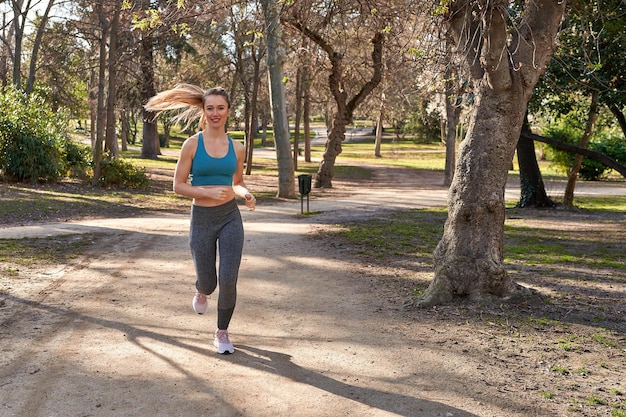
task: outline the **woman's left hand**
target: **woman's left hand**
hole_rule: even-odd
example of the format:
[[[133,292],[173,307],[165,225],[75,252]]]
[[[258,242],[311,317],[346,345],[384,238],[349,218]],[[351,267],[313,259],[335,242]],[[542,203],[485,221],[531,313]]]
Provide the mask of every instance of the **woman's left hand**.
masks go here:
[[[255,208],[256,204],[256,199],[252,194],[248,193],[247,193],[244,198],[245,198],[245,204],[252,212]]]

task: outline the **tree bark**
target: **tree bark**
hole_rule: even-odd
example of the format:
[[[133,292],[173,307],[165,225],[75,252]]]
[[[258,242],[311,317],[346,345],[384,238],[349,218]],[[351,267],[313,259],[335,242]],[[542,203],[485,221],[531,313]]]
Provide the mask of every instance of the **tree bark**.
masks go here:
[[[296,193],[293,162],[291,156],[289,138],[289,128],[284,95],[282,68],[282,56],[280,50],[280,24],[277,0],[261,0],[265,18],[267,45],[267,59],[270,84],[275,146],[276,146],[279,180],[278,197],[287,198],[296,198]]]
[[[444,176],[444,186],[450,186],[454,177],[456,154],[456,148],[457,130],[461,109],[458,95],[453,86],[453,72],[449,65],[445,73],[445,107],[446,111],[445,138],[446,154]],[[453,103],[453,96],[455,98]]]
[[[542,207],[554,207],[555,204],[547,195],[537,160],[535,150],[534,141],[524,134],[531,131],[526,117],[522,129],[522,133],[517,145],[517,154],[520,173],[520,200],[517,205],[518,208],[531,207],[539,208]]]
[[[568,180],[564,194],[563,207],[567,209],[573,209],[574,191],[578,174],[582,165],[583,155],[577,154],[576,155],[574,162],[568,173]],[[586,148],[592,135],[595,124],[598,114],[598,105],[599,93],[594,90],[591,94],[591,101],[585,130],[581,139],[578,145],[581,148]]]
[[[508,276],[503,260],[504,225],[505,217],[504,192],[508,173],[519,137],[529,98],[536,83],[549,61],[564,8],[564,3],[550,0],[527,1],[520,17],[522,22],[514,29],[506,28],[508,1],[499,0],[489,3],[461,1],[451,3],[447,23],[469,71],[474,91],[475,102],[466,136],[460,147],[454,178],[449,190],[448,213],[443,235],[434,252],[434,278],[423,297],[415,305],[424,306],[451,302],[456,298],[467,298],[477,302],[495,299],[502,300],[510,299],[527,293]]]

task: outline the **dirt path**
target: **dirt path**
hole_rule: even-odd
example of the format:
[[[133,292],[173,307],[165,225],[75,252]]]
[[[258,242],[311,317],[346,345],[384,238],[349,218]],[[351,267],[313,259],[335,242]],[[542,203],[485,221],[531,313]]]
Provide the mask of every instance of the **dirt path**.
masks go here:
[[[69,233],[90,234],[94,243],[89,254],[61,267],[13,284],[0,294],[0,417],[169,416],[260,417],[293,416],[417,416],[431,417],[552,415],[549,402],[543,405],[494,383],[497,379],[483,377],[486,372],[497,373],[499,364],[485,362],[480,338],[467,346],[462,344],[474,335],[469,325],[455,332],[463,337],[455,341],[448,336],[446,325],[426,317],[420,323],[401,313],[402,302],[383,288],[376,276],[366,276],[340,253],[318,247],[309,235],[342,217],[374,215],[384,209],[438,205],[445,201],[445,190],[430,178],[420,185],[408,184],[405,189],[345,187],[332,199],[311,199],[309,209],[323,212],[316,216],[300,216],[300,201],[260,206],[254,213],[242,210],[247,237],[240,277],[238,306],[229,332],[237,350],[234,355],[217,355],[211,344],[215,323],[213,300],[208,315],[196,316],[190,306],[194,277],[187,242],[188,216],[173,216],[145,219],[120,219],[0,230],[0,237]],[[396,170],[381,172],[382,176],[402,175]]]

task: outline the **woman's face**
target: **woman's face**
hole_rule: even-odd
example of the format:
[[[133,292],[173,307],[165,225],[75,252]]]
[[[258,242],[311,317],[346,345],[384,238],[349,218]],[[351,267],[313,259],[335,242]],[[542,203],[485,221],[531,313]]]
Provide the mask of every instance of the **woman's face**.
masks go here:
[[[222,127],[225,125],[229,116],[230,112],[226,98],[220,95],[207,95],[204,100],[204,111],[206,122],[210,128]]]

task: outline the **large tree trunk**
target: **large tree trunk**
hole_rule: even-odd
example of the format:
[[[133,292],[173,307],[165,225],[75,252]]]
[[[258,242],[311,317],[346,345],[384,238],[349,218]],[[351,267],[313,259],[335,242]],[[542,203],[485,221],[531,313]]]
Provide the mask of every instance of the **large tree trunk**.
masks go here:
[[[578,174],[582,165],[583,156],[579,154],[576,154],[573,165],[570,168],[568,174],[568,180],[564,194],[563,205],[564,208],[569,209],[573,208],[574,192],[576,182]],[[595,124],[598,114],[598,102],[599,96],[598,92],[594,90],[591,96],[591,100],[586,127],[578,146],[582,148],[586,148],[592,135]]]
[[[267,60],[270,83],[275,146],[276,146],[279,180],[278,197],[287,198],[296,198],[296,193],[293,162],[291,156],[289,138],[289,128],[284,94],[282,68],[282,59],[280,51],[280,24],[277,0],[261,0],[265,18],[267,45]]]
[[[458,296],[478,301],[494,298],[505,299],[524,293],[518,285],[509,277],[503,264],[503,249],[505,212],[504,193],[508,173],[520,134],[528,100],[539,77],[543,72],[553,49],[558,27],[563,15],[564,3],[550,0],[528,1],[521,15],[521,22],[514,30],[506,27],[508,1],[500,0],[486,4],[470,1],[451,2],[448,24],[471,74],[475,100],[466,137],[460,147],[454,178],[449,190],[448,213],[442,238],[434,252],[434,278],[424,296],[417,304],[423,306],[449,302]]]
[[[525,134],[531,131],[526,117],[525,118],[520,137],[517,146],[517,154],[520,173],[520,200],[516,206],[521,208],[528,207],[554,207],[555,204],[547,195],[537,160],[535,150],[534,141]]]

